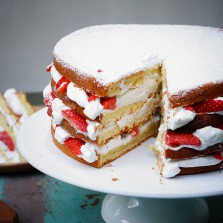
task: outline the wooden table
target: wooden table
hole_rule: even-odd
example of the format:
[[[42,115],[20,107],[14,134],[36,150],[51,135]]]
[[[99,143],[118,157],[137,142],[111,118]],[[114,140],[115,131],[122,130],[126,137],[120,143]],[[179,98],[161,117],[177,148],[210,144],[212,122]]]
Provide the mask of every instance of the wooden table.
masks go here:
[[[21,223],[39,223],[43,222],[62,223],[64,222],[81,223],[91,222],[100,223],[104,222],[100,214],[101,205],[104,197],[104,194],[84,189],[67,184],[47,176],[37,171],[33,171],[33,173],[16,175],[6,175],[0,177],[0,200],[2,200],[12,207],[17,213]]]
[[[100,213],[101,205],[105,194],[80,188],[60,181],[45,175],[37,171],[31,172],[33,173],[16,175],[5,175],[0,177],[0,200],[2,200],[11,206],[17,213],[21,223],[62,223],[66,222],[79,223],[104,223]],[[217,197],[211,197],[206,199],[209,205],[211,212],[211,216],[210,223],[223,223],[223,196],[219,196]]]
[[[80,188],[60,181],[52,178],[35,170],[30,173],[12,175],[6,174],[0,176],[0,200],[2,200],[14,208],[18,215],[21,223],[62,223],[66,222],[79,223],[100,223],[104,222],[100,214],[101,206],[105,194]],[[223,223],[223,196],[219,196],[217,197],[211,197],[206,199],[210,208],[211,214],[210,223]],[[42,100],[41,94],[30,94],[29,99],[35,104],[40,104]]]

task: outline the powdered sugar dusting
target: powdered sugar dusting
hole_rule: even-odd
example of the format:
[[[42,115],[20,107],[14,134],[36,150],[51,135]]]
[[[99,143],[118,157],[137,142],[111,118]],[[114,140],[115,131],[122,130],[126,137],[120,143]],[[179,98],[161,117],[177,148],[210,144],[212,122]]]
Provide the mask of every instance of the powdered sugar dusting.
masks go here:
[[[105,86],[122,78],[138,71],[146,69],[162,63],[166,71],[168,88],[170,95],[174,94],[180,91],[189,90],[210,82],[214,83],[223,81],[223,68],[222,64],[223,52],[223,33],[218,30],[213,28],[193,26],[147,25],[105,25],[103,26],[94,26],[77,31],[65,37],[58,42],[54,50],[54,55],[58,60],[63,61],[63,65],[75,70],[81,75],[88,76],[96,78],[99,83]]]

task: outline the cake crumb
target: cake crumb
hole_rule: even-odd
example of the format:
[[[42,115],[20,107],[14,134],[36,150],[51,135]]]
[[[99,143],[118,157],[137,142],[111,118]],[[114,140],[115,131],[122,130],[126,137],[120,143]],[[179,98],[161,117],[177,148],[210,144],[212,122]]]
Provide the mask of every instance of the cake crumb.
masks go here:
[[[119,178],[112,178],[112,181],[116,182],[114,181],[119,181]]]
[[[95,206],[99,204],[100,202],[101,201],[97,198],[95,198],[93,202],[92,204],[91,202],[91,206]]]
[[[159,180],[161,185],[163,185],[163,179],[161,177]]]

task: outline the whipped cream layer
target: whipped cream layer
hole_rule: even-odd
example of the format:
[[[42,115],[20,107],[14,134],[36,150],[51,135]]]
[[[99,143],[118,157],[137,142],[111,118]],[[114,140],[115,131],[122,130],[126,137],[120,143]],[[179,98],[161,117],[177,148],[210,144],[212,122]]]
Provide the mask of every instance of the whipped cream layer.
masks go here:
[[[122,134],[112,139],[106,144],[100,147],[94,144],[87,142],[82,146],[81,145],[81,150],[82,154],[77,156],[79,157],[90,163],[95,162],[98,158],[98,154],[105,154],[111,150],[123,145],[125,145],[131,141],[134,136],[131,135],[133,134]],[[55,136],[55,138],[59,143],[64,144],[64,141],[69,138],[72,137],[68,132],[61,127],[59,126],[54,126],[55,130],[54,138]],[[155,116],[153,119],[145,123],[141,126],[139,128],[139,134],[145,131],[152,124],[158,121],[160,118],[159,116]]]
[[[207,149],[210,146],[212,146],[219,143],[223,143],[223,130],[210,126],[208,126],[197,130],[192,134],[201,140],[201,144],[200,146],[186,145],[181,145],[177,147],[173,147],[167,146],[167,148],[172,150],[177,151],[183,148],[184,147],[191,148],[200,151]]]
[[[192,121],[193,121],[196,116],[196,112],[194,111],[189,110],[184,107],[180,107],[176,108],[173,109],[169,107],[169,103],[166,94],[164,94],[163,99],[164,109],[165,107],[164,115],[165,121],[167,125],[167,129],[175,130],[187,124]],[[208,112],[205,114],[214,114],[223,115],[223,111],[220,111],[216,112]],[[223,101],[223,97],[218,97],[213,100],[218,100]]]
[[[210,155],[208,156],[200,157],[188,159],[174,161],[166,158],[162,156],[163,157],[159,157],[162,159],[163,165],[162,174],[164,178],[170,178],[175,176],[180,173],[181,169],[179,168],[184,168],[203,167],[210,166],[219,164],[219,163],[223,161],[214,157],[216,156]],[[223,152],[221,152],[221,156],[223,156]]]
[[[167,128],[173,130],[177,129],[187,124],[193,120],[195,118],[196,114],[194,111],[187,110],[184,108],[178,108],[174,109],[170,109],[168,115],[167,124]]]
[[[146,77],[142,84],[134,87],[136,88],[129,89],[128,85],[121,84],[122,92],[122,94],[116,97],[116,109],[120,108],[120,107],[129,105],[139,101],[145,101],[148,97],[148,96],[153,94],[156,92],[160,82],[159,73],[155,73],[151,75],[147,77]],[[100,103],[100,99],[98,98],[97,98],[93,101],[88,101],[89,96],[88,95],[84,90],[76,86],[75,85],[74,83],[70,82],[67,88],[67,89],[66,93],[68,98],[76,103],[81,107],[84,108],[84,114],[88,117],[93,120],[101,114],[106,113],[113,112],[113,110],[105,109],[103,107]],[[54,66],[52,66],[51,71],[51,75],[53,79],[56,84],[62,77],[60,73],[56,70]]]

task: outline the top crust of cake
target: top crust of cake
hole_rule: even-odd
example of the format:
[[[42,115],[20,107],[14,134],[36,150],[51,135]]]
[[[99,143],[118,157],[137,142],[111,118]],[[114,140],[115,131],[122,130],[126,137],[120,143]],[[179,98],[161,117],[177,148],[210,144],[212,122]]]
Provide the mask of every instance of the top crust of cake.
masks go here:
[[[54,50],[54,64],[59,73],[74,82],[85,90],[96,94],[101,97],[111,96],[110,92],[114,84],[120,84],[124,78],[138,73],[162,64],[165,71],[169,96],[172,107],[176,107],[181,105],[181,101],[185,99],[189,103],[205,99],[206,95],[202,94],[208,90],[208,97],[217,97],[223,94],[223,68],[222,64],[223,54],[223,33],[220,29],[207,27],[191,26],[165,25],[105,25],[101,26],[95,26],[79,30],[66,36],[57,43]]]

